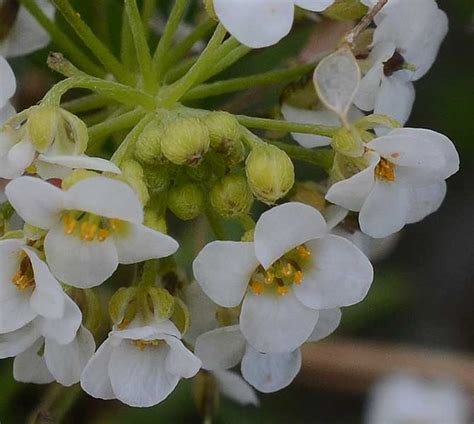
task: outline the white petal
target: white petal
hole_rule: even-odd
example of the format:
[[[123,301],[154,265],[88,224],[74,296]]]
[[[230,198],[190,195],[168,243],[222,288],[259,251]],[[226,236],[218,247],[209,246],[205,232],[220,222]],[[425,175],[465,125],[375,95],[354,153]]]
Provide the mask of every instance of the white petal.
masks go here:
[[[16,88],[16,81],[15,76],[10,66],[6,60],[0,55],[0,87],[3,87],[0,91],[0,108],[3,108],[7,103],[10,98],[14,95]]]
[[[48,183],[37,178],[27,176],[18,178],[10,182],[5,188],[5,192],[10,202],[20,216],[27,222],[37,227],[44,229],[48,229],[58,223],[63,206],[63,192],[58,188]]]
[[[311,335],[308,340],[308,342],[316,342],[325,338],[334,332],[338,327],[340,323],[341,319],[341,310],[338,308],[332,308],[334,309],[321,310],[320,312],[319,319]]]
[[[58,165],[69,168],[79,168],[121,174],[120,169],[113,163],[105,159],[93,157],[89,157],[85,155],[70,155],[72,156],[60,155],[51,156],[43,154],[40,154],[37,160],[52,164]]]
[[[6,120],[13,116],[16,112],[15,109],[10,102],[8,102],[2,107],[0,107],[0,128],[6,121]]]
[[[84,241],[74,235],[66,235],[60,225],[48,231],[44,244],[47,261],[53,274],[61,281],[72,286],[82,288],[88,288],[96,286],[102,283],[113,274],[118,265],[118,261],[117,252],[112,237],[102,241],[95,240],[91,241]]]
[[[237,40],[251,48],[257,48],[266,47],[274,44],[289,33],[293,22],[294,8],[294,4],[293,0],[214,0],[213,4],[216,13],[219,19],[224,26]]]
[[[447,191],[446,183],[444,181],[429,186],[412,188],[411,193],[411,203],[407,218],[407,223],[414,223],[420,221],[430,214],[438,210],[444,199]]]
[[[48,267],[38,256],[34,249],[28,247],[24,247],[23,250],[28,256],[32,265],[34,275],[35,283],[36,284],[30,299],[30,306],[39,314],[48,318],[60,318],[63,316],[64,310],[65,299],[63,291],[59,283],[51,273]]]
[[[162,339],[164,335],[167,335],[176,337],[180,337],[180,333],[174,324],[169,320],[158,322],[148,323],[148,325],[144,325],[136,319],[134,319],[125,330],[114,330],[109,334],[115,338],[137,340],[145,340]]]
[[[346,218],[348,214],[348,210],[341,207],[337,205],[328,205],[323,212],[323,213],[328,226],[328,229],[332,230]]]
[[[255,255],[254,243],[226,241],[215,241],[206,245],[197,256],[193,263],[193,272],[196,279],[199,284],[208,297],[218,304],[225,307],[235,307],[241,302],[252,274],[258,266],[258,262]]]
[[[53,340],[62,345],[71,343],[74,339],[80,326],[82,319],[82,314],[79,308],[73,300],[66,295],[64,295],[65,304],[64,315],[58,319],[51,319],[38,316],[35,320],[35,324],[40,332],[45,338]]]
[[[351,177],[345,180],[337,182],[330,187],[326,195],[327,200],[346,209],[354,211],[360,211],[370,193],[374,187],[375,179],[375,169],[380,159],[379,155],[373,152],[368,152],[365,155],[369,163],[368,167]]]
[[[241,368],[244,379],[259,391],[265,393],[272,393],[287,387],[294,379],[298,373],[301,367],[301,354],[299,349],[293,352],[277,353],[270,353],[266,354],[258,352],[248,345],[242,363]]]
[[[375,107],[376,101],[378,97],[380,90],[381,82],[383,78],[383,64],[376,63],[362,79],[359,85],[358,90],[354,99],[354,104],[362,110],[367,111],[372,111]]]
[[[219,370],[212,372],[212,374],[216,380],[220,393],[232,400],[242,405],[249,405],[259,406],[260,403],[254,389],[239,375],[237,373],[225,370]]]
[[[323,239],[308,241],[307,246],[311,253],[311,263],[304,272],[304,278],[302,283],[294,287],[294,291],[298,300],[309,308],[320,309],[328,309],[343,306],[347,306],[360,302],[366,295],[373,280],[373,268],[366,256],[352,243],[346,239],[335,235],[329,235]]]
[[[14,357],[28,349],[40,336],[41,336],[32,322],[15,331],[4,334],[0,334],[0,358]]]
[[[8,179],[11,179],[19,177],[24,173],[26,168],[33,162],[35,155],[35,150],[31,143],[26,139],[15,144],[11,147],[6,155],[0,158],[0,166],[2,167],[0,171],[0,177]]]
[[[99,176],[85,179],[72,186],[66,193],[66,201],[68,209],[80,210],[93,213],[103,217],[114,218],[141,224],[143,220],[143,208],[137,195],[130,186],[123,182],[109,178]]]
[[[152,229],[140,224],[127,223],[124,227],[123,231],[114,234],[114,243],[117,250],[119,263],[126,264],[130,264],[144,261],[149,259],[166,257],[176,252],[179,246],[177,242],[171,237],[158,231]]]
[[[301,8],[316,12],[322,11],[329,7],[330,6],[336,1],[334,0],[295,0],[295,4]]]
[[[62,385],[67,387],[79,382],[82,371],[94,353],[95,349],[95,342],[91,333],[85,327],[80,327],[74,340],[70,343],[66,345],[60,345],[52,340],[46,340],[45,345],[44,358],[48,368],[54,377],[56,381]]]
[[[178,338],[171,336],[165,336],[164,339],[170,348],[167,354],[165,368],[170,374],[185,378],[190,378],[197,374],[201,367],[201,360],[185,347],[182,342]]]
[[[179,381],[179,377],[168,373],[165,366],[169,348],[164,346],[152,347],[141,349],[132,345],[131,342],[125,340],[121,342],[119,346],[115,347],[112,353],[108,367],[111,384],[117,399],[130,406],[141,407],[147,407],[155,405],[164,400],[174,389]]]
[[[327,233],[327,226],[320,212],[310,206],[296,202],[291,202],[272,208],[261,215],[256,225],[254,234],[256,255],[262,266],[266,269],[273,263],[287,252],[311,239],[322,237]]]
[[[382,238],[399,231],[407,223],[410,207],[410,190],[405,187],[401,184],[379,181],[377,181],[372,191],[368,197],[359,215],[359,223],[362,231],[369,236],[376,238]]]
[[[242,334],[238,325],[215,329],[203,334],[197,338],[194,351],[197,356],[202,360],[202,368],[208,370],[219,370],[232,368],[240,362],[244,353],[246,342]]]
[[[90,395],[94,397],[107,400],[116,398],[115,397],[110,381],[108,370],[108,365],[112,353],[113,347],[109,339],[106,339],[88,362],[83,371],[81,377],[81,388]]]
[[[318,320],[318,311],[308,308],[297,300],[291,289],[286,295],[280,296],[271,294],[255,295],[249,292],[244,299],[240,319],[240,328],[244,336],[251,345],[260,352],[270,352],[275,353],[293,351],[303,344],[311,334]]]
[[[27,350],[17,356],[14,361],[13,372],[15,380],[19,382],[41,384],[46,384],[54,381],[54,378],[49,371],[47,367],[43,356],[38,355],[38,353],[41,349],[44,341],[42,338],[36,342]]]

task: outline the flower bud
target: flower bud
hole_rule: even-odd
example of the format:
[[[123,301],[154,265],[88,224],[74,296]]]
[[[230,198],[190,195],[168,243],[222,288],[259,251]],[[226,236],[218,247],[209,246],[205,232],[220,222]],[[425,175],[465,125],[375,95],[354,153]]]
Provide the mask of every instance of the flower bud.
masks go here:
[[[166,220],[164,216],[154,209],[150,207],[146,207],[144,210],[144,219],[145,225],[153,229],[162,233],[167,233],[167,224]]]
[[[141,165],[136,161],[132,159],[129,159],[122,162],[121,167],[122,174],[116,177],[130,185],[138,195],[142,204],[147,204],[150,198],[147,186],[145,182],[144,171]]]
[[[226,153],[225,158],[227,164],[229,168],[233,168],[234,167],[245,159],[245,147],[242,141],[239,140],[233,144],[228,152]]]
[[[210,141],[209,132],[199,119],[195,118],[179,118],[166,125],[162,139],[161,147],[163,155],[171,162],[180,165],[186,165],[195,166],[199,164],[208,150],[210,145]]]
[[[245,177],[233,174],[235,175],[227,175],[213,186],[210,193],[210,200],[213,207],[218,213],[224,217],[236,217],[248,212],[252,205],[254,199],[252,193]]]
[[[169,169],[163,165],[143,165],[142,167],[144,174],[144,179],[150,195],[153,196],[163,192],[169,187],[170,182]]]
[[[358,0],[336,0],[334,3],[325,10],[324,9],[323,15],[332,19],[337,20],[355,20],[359,19],[363,16],[368,12],[368,7],[364,5]]]
[[[136,305],[137,287],[122,287],[117,290],[112,296],[109,302],[109,313],[112,320],[116,325],[127,325],[132,321],[136,314]]]
[[[168,194],[168,207],[180,220],[190,220],[195,218],[200,215],[204,207],[204,196],[202,191],[198,185],[191,183],[187,183],[182,185],[173,187]]]
[[[149,297],[153,306],[153,310],[154,316],[157,321],[167,320],[172,316],[174,309],[175,304],[175,300],[171,294],[167,290],[163,288],[153,287],[147,287],[146,289]]]
[[[220,153],[227,153],[231,148],[234,143],[239,141],[241,136],[240,126],[237,120],[233,115],[226,112],[211,112],[203,120],[204,125],[208,128],[210,139],[210,147],[214,150]]]
[[[303,78],[299,81],[289,84],[284,90],[280,99],[280,103],[284,103],[299,109],[314,109],[320,102],[316,93],[311,76]]]
[[[356,130],[347,128],[340,128],[333,137],[331,145],[335,151],[342,154],[346,156],[355,157],[361,156],[364,152],[364,145],[360,136]]]
[[[27,125],[31,143],[33,144],[36,150],[43,152],[47,150],[53,142],[56,136],[58,130],[59,116],[57,107],[49,106],[38,106],[32,108],[28,116]]]
[[[174,310],[171,319],[178,329],[183,336],[185,335],[189,328],[190,316],[189,310],[184,302],[179,298],[175,296],[174,299]]]
[[[291,200],[297,202],[303,203],[311,206],[320,211],[324,210],[326,206],[326,201],[323,192],[323,188],[315,182],[311,181],[296,183],[292,191],[291,196]]]
[[[292,187],[295,179],[293,163],[286,153],[275,146],[269,145],[262,145],[254,148],[247,158],[246,163],[246,173],[248,182],[253,193],[258,199],[267,204],[272,204],[287,194]]]
[[[147,125],[137,140],[135,152],[135,157],[140,161],[146,164],[158,164],[163,162],[163,157],[161,143],[164,130],[164,125],[156,119]]]

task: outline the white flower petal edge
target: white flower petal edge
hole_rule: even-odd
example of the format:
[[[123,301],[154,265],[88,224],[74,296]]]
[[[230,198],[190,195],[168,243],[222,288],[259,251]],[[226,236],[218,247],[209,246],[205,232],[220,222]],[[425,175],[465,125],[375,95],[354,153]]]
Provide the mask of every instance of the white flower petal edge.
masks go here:
[[[42,337],[26,350],[15,357],[13,368],[13,374],[16,381],[25,383],[46,384],[54,381],[54,377],[48,369],[45,361],[44,356],[38,354],[42,347],[44,342]]]
[[[250,405],[259,406],[260,403],[254,390],[240,375],[234,372],[225,370],[212,371],[212,373],[217,383],[219,391],[228,398],[242,405]]]
[[[316,342],[321,340],[325,338],[334,332],[338,327],[340,323],[342,314],[340,308],[335,308],[333,309],[323,310],[319,311],[319,319],[312,333],[307,341],[310,342]]]
[[[0,95],[0,109],[4,107],[7,103],[9,99],[13,96],[16,90],[16,81],[15,76],[10,66],[6,60],[0,55],[0,88],[1,86]]]

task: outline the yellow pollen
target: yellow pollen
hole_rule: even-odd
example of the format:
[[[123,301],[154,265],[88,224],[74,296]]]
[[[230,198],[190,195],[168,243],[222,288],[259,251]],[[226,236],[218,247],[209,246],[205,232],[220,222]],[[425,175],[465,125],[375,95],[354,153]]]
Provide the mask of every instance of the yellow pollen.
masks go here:
[[[81,239],[87,241],[92,241],[94,238],[98,229],[98,225],[94,223],[84,222],[81,225]]]
[[[293,277],[293,280],[296,285],[300,285],[302,282],[304,277],[304,273],[303,272],[299,270],[300,271],[296,271]]]
[[[375,169],[375,176],[381,179],[386,181],[391,182],[395,181],[396,177],[395,169],[395,165],[387,160],[383,158],[382,157],[380,161],[377,165]]]
[[[65,215],[63,220],[64,232],[65,234],[69,235],[73,234],[74,231],[77,225],[77,221],[72,217],[69,215]]]
[[[250,287],[252,291],[255,295],[261,295],[263,294],[265,290],[263,285],[260,283],[256,281],[252,281],[250,284]]]
[[[27,288],[35,285],[34,279],[33,277],[26,274],[23,274],[22,271],[17,271],[12,278],[12,282],[17,288],[20,292],[24,291]]]
[[[110,218],[109,221],[111,229],[115,231],[120,229],[123,223],[123,221],[119,219],[115,218]]]
[[[283,296],[287,294],[289,290],[287,286],[279,286],[278,285],[277,290],[278,295]]]
[[[97,237],[99,241],[100,242],[105,241],[110,235],[110,231],[106,229],[99,229]]]
[[[286,263],[282,270],[282,274],[286,277],[289,277],[293,275],[294,271],[294,270],[293,266],[289,263]]]
[[[270,270],[269,270],[265,272],[264,280],[266,285],[269,285],[273,283],[275,277],[274,273]]]
[[[311,252],[303,245],[302,245],[297,248],[297,252],[300,257],[306,259],[310,257],[311,256]]]
[[[141,350],[143,350],[147,347],[155,347],[159,345],[159,340],[132,340],[131,342],[133,345]]]

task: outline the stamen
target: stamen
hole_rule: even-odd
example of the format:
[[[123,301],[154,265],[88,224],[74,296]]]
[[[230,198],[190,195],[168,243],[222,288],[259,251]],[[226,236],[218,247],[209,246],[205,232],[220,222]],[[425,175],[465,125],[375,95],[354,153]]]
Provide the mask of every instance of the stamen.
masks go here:
[[[133,345],[141,350],[143,350],[147,347],[154,347],[158,346],[160,341],[158,340],[133,340],[131,341],[132,345]]]
[[[71,215],[67,214],[66,214],[63,219],[64,234],[69,235],[73,234],[77,225],[77,222]]]
[[[110,235],[110,231],[106,229],[99,229],[97,237],[99,242],[105,241]]]
[[[264,287],[260,282],[254,280],[250,283],[250,287],[252,291],[255,295],[261,295],[263,294],[265,290]]]
[[[302,258],[305,259],[309,258],[311,256],[311,252],[303,245],[299,245],[301,246],[298,246],[297,251],[298,255]]]
[[[289,290],[290,289],[286,286],[282,285],[280,286],[281,285],[277,286],[277,291],[278,295],[283,296],[287,294]]]
[[[290,263],[286,263],[283,268],[282,270],[282,274],[286,277],[290,277],[292,276],[294,272],[294,268],[293,267]]]
[[[271,285],[273,282],[275,277],[274,273],[271,269],[266,271],[264,277],[264,281],[266,285]]]
[[[123,223],[123,221],[119,219],[115,218],[111,218],[110,217],[109,222],[111,229],[115,231],[120,229],[122,227]]]
[[[304,273],[303,272],[299,270],[300,271],[296,271],[293,277],[293,281],[296,285],[300,285],[302,282],[304,277]]]
[[[395,164],[394,164],[383,158],[381,158],[375,169],[375,176],[379,178],[386,181],[391,182],[395,181],[396,177],[395,168]]]

